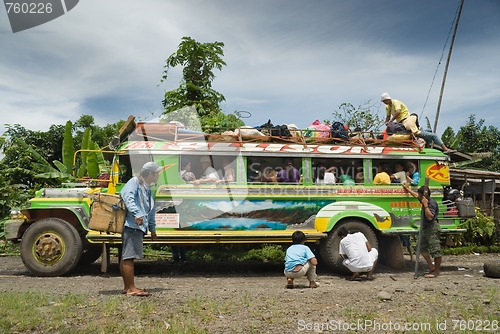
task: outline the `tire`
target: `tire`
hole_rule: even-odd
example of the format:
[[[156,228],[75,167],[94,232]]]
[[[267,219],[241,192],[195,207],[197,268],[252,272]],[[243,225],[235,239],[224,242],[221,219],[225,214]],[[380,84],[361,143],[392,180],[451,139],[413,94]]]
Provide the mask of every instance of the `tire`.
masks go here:
[[[343,260],[339,253],[340,238],[337,233],[340,226],[344,226],[349,232],[362,232],[372,247],[378,248],[378,240],[372,228],[365,223],[357,220],[348,220],[336,225],[329,233],[326,239],[321,243],[320,255],[325,264],[334,271],[338,273],[347,274],[351,272],[342,264]]]
[[[102,254],[102,245],[101,245],[88,244],[83,247],[80,259],[79,260],[78,265],[83,265],[81,266],[89,265],[95,262]]]
[[[58,218],[45,218],[34,223],[27,229],[22,238],[21,243],[21,257],[24,264],[32,273],[38,276],[60,276],[69,273],[77,264],[80,258],[82,251],[82,241],[77,230],[70,223]]]
[[[491,262],[484,263],[484,275],[491,278],[500,278],[500,261],[489,261]]]

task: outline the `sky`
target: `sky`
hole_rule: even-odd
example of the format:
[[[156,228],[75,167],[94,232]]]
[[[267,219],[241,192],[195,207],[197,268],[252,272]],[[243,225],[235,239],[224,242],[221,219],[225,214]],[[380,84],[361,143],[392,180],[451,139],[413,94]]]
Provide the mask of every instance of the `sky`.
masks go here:
[[[243,120],[249,126],[261,125],[271,119],[274,124],[295,124],[303,129],[315,120],[333,120],[332,114],[344,102],[359,106],[368,103],[376,113],[383,114],[380,95],[384,92],[405,103],[409,109],[434,125],[444,70],[459,0],[349,0],[184,0],[83,0],[64,15],[42,25],[16,33],[12,32],[4,7],[0,7],[0,135],[5,131],[5,124],[19,124],[27,129],[47,131],[52,124],[65,124],[67,120],[75,121],[82,115],[92,115],[99,126],[114,123],[131,115],[142,121],[152,121],[162,113],[161,102],[166,91],[178,88],[181,78],[181,68],[170,69],[168,81],[161,83],[164,61],[176,51],[182,37],[188,36],[202,43],[223,42],[226,66],[216,74],[212,87],[227,98],[221,105],[223,112],[248,111],[252,116]],[[448,125],[456,131],[466,124],[471,114],[500,129],[500,0],[465,0],[452,54],[436,132],[441,135]]]

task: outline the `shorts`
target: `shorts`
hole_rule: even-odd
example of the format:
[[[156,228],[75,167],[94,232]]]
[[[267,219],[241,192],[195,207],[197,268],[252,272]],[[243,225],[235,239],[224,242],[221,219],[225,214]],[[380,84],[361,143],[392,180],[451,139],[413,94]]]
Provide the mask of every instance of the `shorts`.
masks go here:
[[[422,233],[422,238],[420,246],[422,253],[429,253],[432,258],[440,257],[442,256],[441,252],[440,237],[439,239],[440,231],[440,227],[437,221],[433,221],[429,227],[423,228]]]
[[[405,128],[408,130],[412,132],[412,134],[418,135],[420,133],[420,129],[416,126],[417,117],[413,115],[412,115],[408,117],[401,123],[405,126]]]
[[[143,240],[144,234],[142,230],[129,228],[130,227],[125,226],[123,230],[122,237],[122,260],[135,259],[143,259]]]

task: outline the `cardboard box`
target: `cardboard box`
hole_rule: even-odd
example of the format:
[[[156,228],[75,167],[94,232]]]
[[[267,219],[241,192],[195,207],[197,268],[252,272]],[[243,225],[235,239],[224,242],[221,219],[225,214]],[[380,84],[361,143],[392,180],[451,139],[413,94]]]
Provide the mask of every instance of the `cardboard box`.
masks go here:
[[[93,201],[91,207],[91,214],[89,226],[90,229],[110,233],[122,233],[126,214],[126,209],[124,203],[119,195],[102,193],[98,193],[93,195]]]

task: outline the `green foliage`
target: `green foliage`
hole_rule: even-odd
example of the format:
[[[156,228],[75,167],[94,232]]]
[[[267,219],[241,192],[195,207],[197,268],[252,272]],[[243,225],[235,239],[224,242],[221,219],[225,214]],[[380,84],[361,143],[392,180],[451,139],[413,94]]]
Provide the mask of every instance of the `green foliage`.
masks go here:
[[[203,128],[205,132],[210,133],[218,133],[223,132],[227,130],[233,130],[239,127],[244,125],[244,122],[240,119],[234,114],[227,115],[220,112],[220,113],[208,115],[201,118],[202,129]]]
[[[494,217],[486,216],[480,211],[476,208],[476,217],[465,220],[462,227],[467,229],[467,231],[461,235],[457,235],[455,241],[457,245],[464,246],[475,245],[490,246],[495,243],[495,235],[496,229],[494,219]]]
[[[281,263],[284,261],[285,251],[282,245],[264,245],[260,246],[242,245],[233,245],[222,245],[199,247],[193,248],[188,251],[187,256],[189,260],[193,260],[207,262],[219,261],[238,262],[246,262],[250,261],[261,262],[274,262]]]
[[[277,245],[265,245],[259,248],[250,249],[242,258],[243,261],[247,261],[278,262],[283,262],[285,257],[285,251],[283,246]]]
[[[85,176],[87,172],[87,158],[89,154],[86,150],[90,149],[89,148],[90,142],[91,130],[90,128],[86,128],[83,135],[82,139],[81,148],[82,152],[80,154],[81,159],[80,160],[80,166],[78,167],[77,176],[79,178],[81,178]]]
[[[384,124],[384,119],[380,117],[378,111],[374,110],[375,106],[370,104],[370,101],[356,107],[350,103],[342,103],[338,108],[338,110],[332,113],[332,122],[324,121],[327,123],[332,123],[336,121],[342,122],[343,124],[348,126],[350,130],[354,130],[358,128],[363,132],[376,131],[380,129]]]
[[[74,145],[72,131],[73,126],[71,121],[67,121],[65,127],[65,131],[63,140],[62,153],[62,162],[66,168],[66,172],[71,173],[73,167],[74,161]]]
[[[69,131],[70,125],[52,125],[47,132],[29,130],[19,125],[6,125],[7,130],[0,140],[0,149],[3,154],[3,158],[0,162],[0,209],[0,218],[7,217],[11,209],[23,207],[27,201],[34,196],[35,191],[43,187],[55,187],[60,186],[62,181],[71,180],[73,157],[71,155],[71,165],[70,170],[63,162],[63,151],[68,159],[69,154],[63,146],[63,138]],[[101,127],[94,124],[93,116],[84,115],[73,124],[76,131],[74,143],[82,143],[83,133],[80,129],[86,126],[91,129],[92,149],[97,143],[98,147],[105,146],[123,124],[124,120]],[[101,166],[104,156],[96,155],[97,163]],[[69,147],[66,141],[65,146]]]
[[[169,56],[166,61],[161,82],[167,80],[169,70],[174,67],[179,66],[183,66],[183,78],[178,89],[166,91],[162,104],[165,110],[164,116],[187,107],[195,108],[200,121],[199,122],[203,131],[208,132],[217,132],[222,130],[231,129],[244,125],[242,121],[234,115],[227,115],[221,112],[220,103],[226,99],[222,94],[216,91],[212,87],[212,82],[215,78],[214,70],[216,69],[220,71],[226,64],[223,59],[224,53],[224,43],[220,42],[208,43],[201,43],[189,37],[183,37],[181,42],[178,47],[177,51]],[[184,123],[189,129],[194,129],[185,123]],[[173,120],[182,122],[181,118]]]
[[[177,51],[167,58],[162,78],[162,82],[168,78],[168,70],[173,67],[178,66],[183,66],[183,79],[179,88],[165,94],[165,98],[162,103],[167,113],[181,108],[185,106],[198,105],[198,103],[202,108],[198,110],[201,116],[212,113],[220,112],[219,103],[225,100],[224,96],[212,89],[212,82],[215,78],[214,69],[222,70],[222,67],[226,65],[222,58],[224,54],[223,48],[225,44],[221,42],[207,43],[200,43],[189,37],[183,37]]]
[[[481,254],[488,253],[500,253],[500,245],[485,246],[475,245],[470,245],[472,246],[467,246],[448,248],[443,248],[442,251],[444,255],[461,255],[475,253]]]
[[[486,152],[492,152],[491,156],[473,164],[471,167],[492,171],[500,172],[500,131],[496,127],[490,126],[488,127],[484,125],[484,119],[476,121],[475,115],[471,115],[466,125],[461,127],[457,135],[456,139],[458,143],[457,148],[459,151],[467,153]]]

